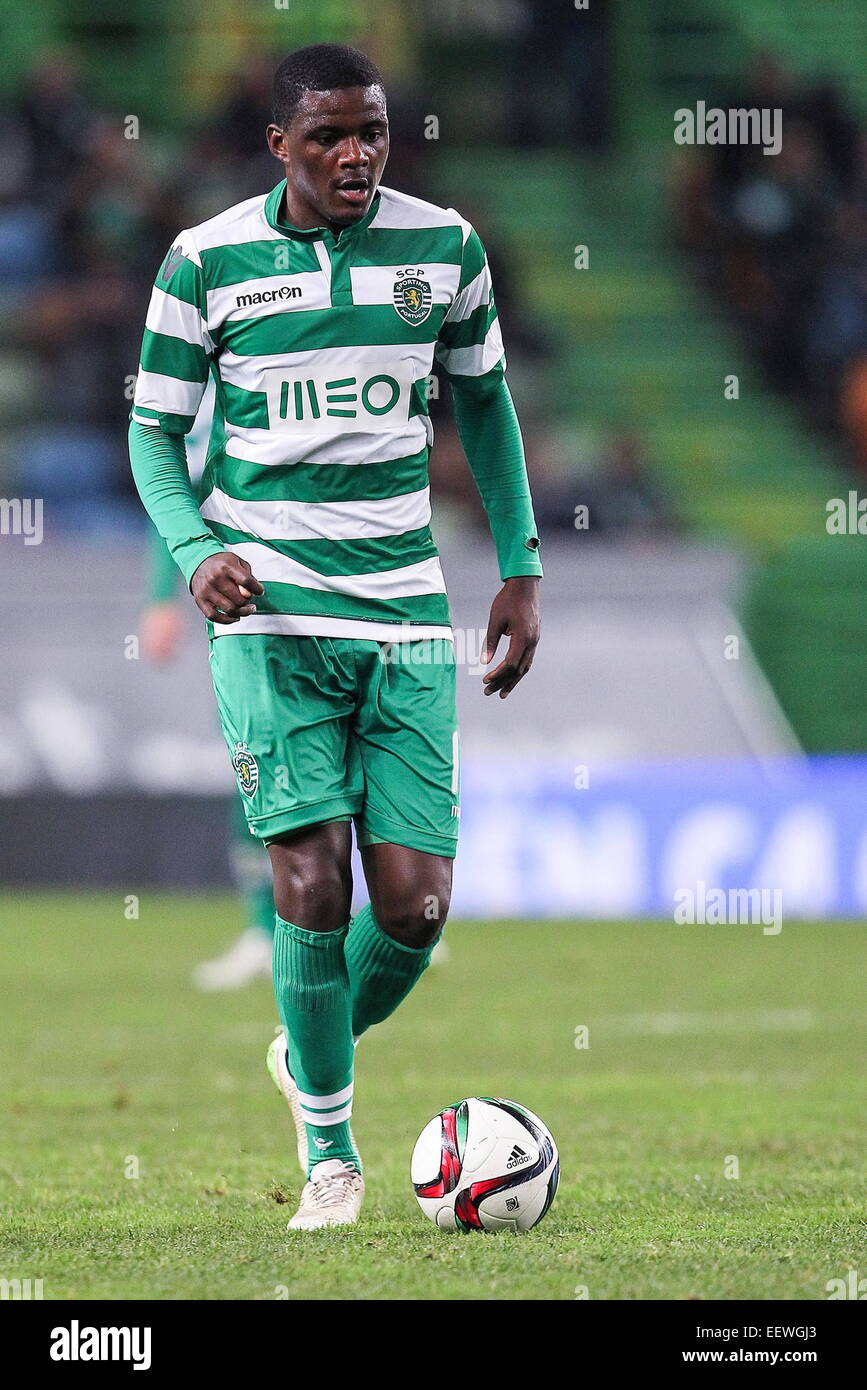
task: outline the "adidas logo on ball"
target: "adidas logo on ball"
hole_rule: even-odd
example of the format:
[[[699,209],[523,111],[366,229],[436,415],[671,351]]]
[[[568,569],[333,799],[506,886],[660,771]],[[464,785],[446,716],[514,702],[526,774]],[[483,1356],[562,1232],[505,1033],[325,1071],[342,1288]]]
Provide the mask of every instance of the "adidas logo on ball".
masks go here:
[[[517,1143],[513,1148],[506,1165],[507,1170],[512,1169],[525,1163],[531,1161],[531,1156],[524,1151]]]

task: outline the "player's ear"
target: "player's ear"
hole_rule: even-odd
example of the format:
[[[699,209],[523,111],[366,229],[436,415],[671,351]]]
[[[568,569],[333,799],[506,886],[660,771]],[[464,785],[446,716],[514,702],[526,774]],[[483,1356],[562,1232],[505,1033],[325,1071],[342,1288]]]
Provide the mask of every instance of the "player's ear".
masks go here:
[[[277,159],[285,159],[288,153],[286,145],[286,138],[284,130],[275,124],[272,124],[267,127],[266,134],[266,138],[269,150]]]

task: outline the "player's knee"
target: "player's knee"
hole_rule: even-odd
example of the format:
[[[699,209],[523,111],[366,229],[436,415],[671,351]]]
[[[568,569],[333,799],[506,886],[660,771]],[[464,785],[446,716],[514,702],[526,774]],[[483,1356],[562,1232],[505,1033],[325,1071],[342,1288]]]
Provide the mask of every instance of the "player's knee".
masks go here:
[[[321,857],[283,855],[274,865],[274,897],[276,912],[284,920],[309,930],[330,931],[345,925],[349,921],[351,902],[351,876],[346,868],[332,859]]]
[[[351,863],[351,831],[348,823],[327,823],[297,832],[268,844],[273,871],[275,908],[281,919],[308,930],[331,932],[349,921],[352,886]]]
[[[450,885],[444,883],[437,885],[428,885],[427,892],[424,886],[403,892],[386,894],[376,908],[376,920],[381,929],[396,941],[415,949],[422,949],[436,941],[445,924],[450,902]]]

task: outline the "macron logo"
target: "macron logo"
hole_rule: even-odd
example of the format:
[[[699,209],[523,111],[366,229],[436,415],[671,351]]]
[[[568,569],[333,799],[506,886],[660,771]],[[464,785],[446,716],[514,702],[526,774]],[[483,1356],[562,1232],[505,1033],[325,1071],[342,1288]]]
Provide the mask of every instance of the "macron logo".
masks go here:
[[[245,307],[287,299],[302,297],[302,290],[296,286],[284,286],[277,289],[236,296],[236,307]]]

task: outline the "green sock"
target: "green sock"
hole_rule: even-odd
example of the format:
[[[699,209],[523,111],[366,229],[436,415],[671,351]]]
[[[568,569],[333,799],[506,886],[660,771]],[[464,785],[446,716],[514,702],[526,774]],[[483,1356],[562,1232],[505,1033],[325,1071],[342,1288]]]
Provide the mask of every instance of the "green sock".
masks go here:
[[[412,948],[399,943],[382,931],[375,919],[370,904],[366,904],[351,921],[345,947],[345,955],[351,989],[352,1009],[352,1033],[357,1038],[371,1026],[390,1016],[415,985],[429,964],[435,943],[422,948]]]
[[[315,1164],[326,1159],[340,1159],[362,1169],[350,1128],[353,1088],[352,1008],[344,947],[348,927],[328,932],[307,931],[276,917],[273,968],[276,998],[287,1041],[289,1069],[298,1087],[307,1134],[309,1156],[308,1175]]]

